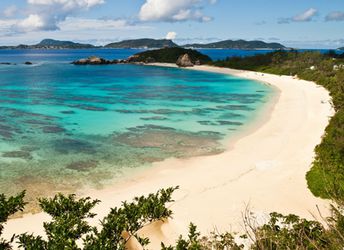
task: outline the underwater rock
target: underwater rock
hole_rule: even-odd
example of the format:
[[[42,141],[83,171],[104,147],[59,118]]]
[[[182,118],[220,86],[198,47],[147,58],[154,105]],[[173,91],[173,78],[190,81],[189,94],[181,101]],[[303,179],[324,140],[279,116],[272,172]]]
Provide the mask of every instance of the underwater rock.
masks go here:
[[[59,113],[66,114],[75,114],[75,111],[70,110],[68,111],[62,111]]]
[[[90,111],[107,111],[107,109],[102,107],[99,107],[87,105],[78,104],[80,105],[68,105],[73,108],[77,108]]]
[[[98,163],[98,162],[93,160],[89,160],[87,161],[79,161],[71,163],[66,166],[66,168],[78,171],[86,171],[97,167]]]
[[[37,120],[31,119],[29,120],[24,120],[23,123],[34,125],[51,125],[51,122],[50,122],[43,120]]]
[[[240,126],[244,124],[241,122],[226,121],[223,121],[221,120],[216,122],[220,125],[229,125]]]
[[[23,159],[28,160],[32,159],[31,153],[26,151],[8,151],[10,152],[6,152],[2,154],[3,157],[8,158],[19,158]]]
[[[239,118],[243,118],[244,116],[244,115],[236,113],[230,112],[229,113],[225,113],[219,116],[218,118],[224,120]]]
[[[28,152],[32,152],[37,150],[40,148],[36,146],[26,145],[27,146],[23,146],[19,149],[22,151]]]
[[[162,130],[160,126],[147,125],[149,126],[144,126],[132,128],[126,133],[114,134],[113,139],[114,143],[118,143],[132,147],[144,149],[154,148],[160,152],[159,154],[165,155],[169,157],[185,158],[190,157],[204,155],[211,155],[223,152],[222,147],[218,140],[221,139],[221,134],[214,132],[214,134],[206,132],[196,133],[181,131],[163,127]]]
[[[43,132],[46,133],[60,133],[65,132],[65,129],[61,127],[57,126],[45,126],[47,127],[43,127]]]
[[[220,120],[218,121],[198,121],[199,124],[207,126],[218,126],[229,125],[240,126],[244,124],[240,122],[226,121]]]
[[[73,139],[61,139],[63,140],[59,140],[55,141],[53,146],[55,151],[56,151],[62,154],[77,153],[93,154],[97,152],[96,151],[94,147],[90,142]]]
[[[246,111],[250,111],[254,110],[254,109],[246,105],[226,105],[222,106],[216,106],[216,108],[223,110],[235,110]]]
[[[0,129],[0,136],[4,138],[5,139],[12,139],[14,135],[13,133],[6,130],[4,130]]]
[[[168,120],[168,118],[161,116],[155,116],[151,117],[142,117],[139,119],[147,121],[152,120],[160,121],[164,120]]]
[[[215,126],[218,124],[216,122],[208,121],[198,121],[199,124],[207,126]]]
[[[148,130],[157,130],[168,131],[172,131],[177,130],[171,127],[168,127],[156,125],[150,124],[145,124],[147,125],[138,126],[130,128],[127,128],[128,131],[138,132]]]

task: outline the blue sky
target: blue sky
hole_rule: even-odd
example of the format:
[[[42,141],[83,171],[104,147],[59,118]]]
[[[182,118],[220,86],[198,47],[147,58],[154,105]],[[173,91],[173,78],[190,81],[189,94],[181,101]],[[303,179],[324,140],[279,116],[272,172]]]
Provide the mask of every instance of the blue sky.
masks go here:
[[[126,39],[147,37],[156,38],[171,38],[178,43],[198,42],[202,43],[226,39],[232,39],[263,40],[269,42],[279,42],[285,45],[300,48],[336,48],[344,45],[344,0],[201,0],[0,0],[0,45],[9,45],[23,43],[33,44],[44,38],[50,38],[100,44]]]

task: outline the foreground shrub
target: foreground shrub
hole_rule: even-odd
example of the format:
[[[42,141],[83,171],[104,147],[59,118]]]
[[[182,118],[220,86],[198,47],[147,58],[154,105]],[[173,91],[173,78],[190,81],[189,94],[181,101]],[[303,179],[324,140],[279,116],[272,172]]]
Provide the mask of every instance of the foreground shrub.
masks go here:
[[[39,199],[39,204],[43,211],[49,214],[53,219],[49,222],[44,222],[43,226],[46,234],[46,237],[25,233],[13,237],[11,241],[6,241],[1,238],[0,249],[11,249],[11,244],[16,237],[20,248],[37,250],[66,249],[126,249],[126,245],[131,237],[135,237],[143,247],[149,244],[149,239],[140,237],[137,232],[146,225],[153,222],[171,217],[172,211],[165,206],[172,201],[172,194],[178,187],[173,188],[161,189],[156,193],[134,198],[133,202],[123,202],[121,207],[111,209],[111,211],[101,222],[101,229],[90,226],[87,220],[96,216],[96,214],[90,211],[99,203],[99,200],[93,200],[89,197],[85,198],[77,199],[75,195],[66,196],[62,194],[58,194],[53,198],[45,198]],[[25,204],[23,200],[25,192],[7,199],[4,195],[0,195],[0,234],[3,230],[3,225],[7,220],[9,216],[23,209]]]
[[[99,200],[92,200],[88,197],[79,199],[74,195],[67,196],[59,194],[52,198],[39,199],[39,203],[43,211],[51,216],[52,220],[43,224],[46,236],[37,236],[27,233],[19,235],[14,235],[10,241],[0,239],[0,249],[11,249],[12,242],[16,240],[19,248],[31,250],[57,250],[61,249],[76,250],[82,249],[93,250],[103,249],[120,250],[127,249],[127,243],[133,236],[143,248],[149,244],[149,239],[140,237],[137,232],[147,225],[153,222],[166,219],[172,217],[172,211],[166,207],[172,201],[172,194],[179,187],[160,189],[157,193],[134,198],[133,202],[123,202],[119,208],[113,208],[107,216],[101,220],[100,228],[93,227],[88,224],[88,219],[93,218],[97,215],[91,211],[99,202]],[[239,237],[246,242],[246,247],[255,250],[264,250],[293,249],[303,250],[322,249],[344,249],[344,229],[343,202],[339,201],[337,205],[332,207],[332,216],[324,220],[326,226],[316,221],[310,221],[294,215],[285,216],[277,213],[271,213],[268,222],[262,225],[258,224],[256,219],[248,210],[244,214],[244,224],[247,232]],[[174,246],[167,246],[162,243],[161,250],[236,250],[243,249],[244,245],[237,243],[233,234],[229,232],[219,233],[215,231],[207,236],[202,236],[194,224],[190,224],[189,233],[186,238],[180,236]],[[16,212],[23,210],[25,204],[24,199],[25,191],[15,196],[7,198],[2,194],[0,198],[0,233],[3,232],[4,225],[9,217]]]

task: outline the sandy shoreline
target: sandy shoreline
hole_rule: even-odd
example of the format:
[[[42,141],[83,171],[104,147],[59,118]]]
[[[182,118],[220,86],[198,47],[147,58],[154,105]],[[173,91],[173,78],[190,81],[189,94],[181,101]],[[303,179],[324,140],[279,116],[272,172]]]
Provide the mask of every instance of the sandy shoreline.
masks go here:
[[[328,203],[323,200],[315,198],[307,188],[305,174],[309,169],[314,156],[314,147],[320,142],[329,118],[334,112],[331,106],[329,93],[325,89],[310,82],[294,79],[288,76],[280,76],[244,71],[203,66],[196,66],[190,70],[201,70],[234,75],[240,77],[247,78],[270,84],[279,91],[279,95],[267,117],[244,136],[231,145],[227,151],[219,155],[197,157],[189,159],[169,159],[164,161],[128,180],[100,191],[93,191],[86,194],[103,202],[94,210],[99,216],[93,221],[97,224],[98,220],[107,214],[109,208],[119,205],[121,201],[130,199],[135,196],[156,191],[160,188],[179,185],[180,189],[173,195],[176,201],[171,207],[174,212],[173,219],[167,223],[154,225],[145,229],[144,233],[152,236],[153,244],[151,248],[155,250],[161,240],[173,242],[178,235],[185,232],[189,223],[194,222],[205,235],[214,229],[240,231],[242,227],[242,219],[241,214],[248,203],[254,212],[264,214],[274,211],[285,213],[294,213],[304,217],[312,219],[312,214],[318,215],[316,205],[326,214]],[[40,213],[9,221],[5,228],[5,237],[10,237],[14,233],[31,232],[42,234],[42,222],[49,217]]]

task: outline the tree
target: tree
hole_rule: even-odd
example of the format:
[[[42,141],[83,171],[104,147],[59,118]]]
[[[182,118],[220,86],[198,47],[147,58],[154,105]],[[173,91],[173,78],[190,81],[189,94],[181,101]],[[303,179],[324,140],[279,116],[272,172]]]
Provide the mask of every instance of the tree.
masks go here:
[[[149,243],[149,239],[140,237],[137,232],[146,225],[155,221],[170,218],[173,212],[165,206],[167,203],[172,202],[172,194],[178,187],[173,188],[161,189],[157,193],[134,198],[134,202],[123,202],[121,207],[111,209],[111,211],[101,222],[101,228],[99,231],[96,227],[92,227],[88,224],[87,219],[94,218],[97,214],[90,212],[99,202],[99,200],[93,200],[89,197],[85,198],[77,199],[75,195],[66,196],[62,194],[58,194],[53,198],[49,199],[45,198],[39,200],[40,208],[52,217],[52,222],[44,222],[44,227],[47,237],[46,241],[42,236],[35,236],[32,234],[23,234],[18,237],[19,247],[26,249],[50,250],[69,249],[73,250],[84,249],[125,249],[126,244],[131,237],[135,237],[143,247]]]
[[[26,203],[24,201],[25,191],[24,191],[15,196],[12,196],[8,198],[3,194],[0,194],[0,249],[11,249],[11,244],[15,237],[14,235],[10,241],[6,241],[5,239],[1,238],[3,232],[4,226],[4,225],[7,221],[9,217],[19,211],[23,211],[24,207]]]
[[[180,235],[175,246],[166,246],[161,242],[161,249],[164,250],[238,250],[243,249],[244,245],[239,245],[236,243],[232,234],[228,232],[222,233],[212,232],[209,237],[201,236],[200,232],[197,231],[197,226],[190,222],[189,228],[189,232],[187,238],[185,239]]]

